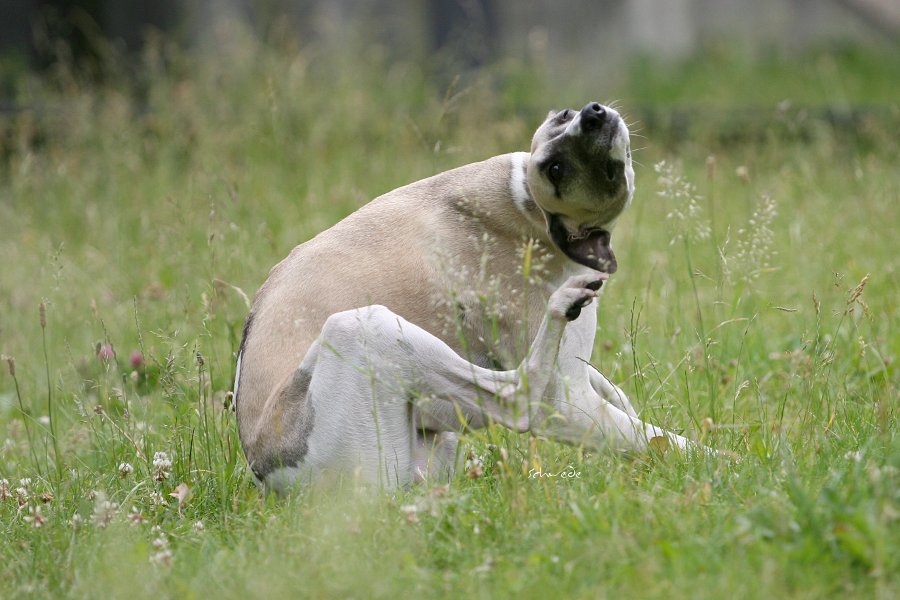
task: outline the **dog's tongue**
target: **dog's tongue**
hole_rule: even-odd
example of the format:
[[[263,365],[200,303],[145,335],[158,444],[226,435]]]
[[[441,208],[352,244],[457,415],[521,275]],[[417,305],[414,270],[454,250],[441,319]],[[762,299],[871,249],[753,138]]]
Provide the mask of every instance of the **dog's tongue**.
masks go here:
[[[572,236],[566,229],[558,215],[550,215],[549,220],[549,232],[552,240],[568,257],[578,263],[596,270],[610,274],[614,273],[617,269],[617,262],[614,254],[610,246],[610,232],[600,229],[587,230]]]

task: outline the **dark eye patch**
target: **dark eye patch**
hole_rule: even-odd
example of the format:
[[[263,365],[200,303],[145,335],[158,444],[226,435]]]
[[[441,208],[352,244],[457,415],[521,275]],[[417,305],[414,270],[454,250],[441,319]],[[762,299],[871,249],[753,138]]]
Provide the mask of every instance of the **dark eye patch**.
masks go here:
[[[561,161],[557,159],[549,161],[547,168],[547,177],[553,185],[558,186],[565,174],[566,168],[565,164]]]

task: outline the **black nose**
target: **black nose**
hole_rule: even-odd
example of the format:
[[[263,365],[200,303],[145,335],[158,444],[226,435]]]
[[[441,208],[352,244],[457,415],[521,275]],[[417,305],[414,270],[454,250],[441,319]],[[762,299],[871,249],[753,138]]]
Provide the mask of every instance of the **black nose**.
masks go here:
[[[587,129],[593,129],[601,127],[605,122],[607,115],[605,108],[597,102],[593,102],[587,104],[580,112],[582,126]]]

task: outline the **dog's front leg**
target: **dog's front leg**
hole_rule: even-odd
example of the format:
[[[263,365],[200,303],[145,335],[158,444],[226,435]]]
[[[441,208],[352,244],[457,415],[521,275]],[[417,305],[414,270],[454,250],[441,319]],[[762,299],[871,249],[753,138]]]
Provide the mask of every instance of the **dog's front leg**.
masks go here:
[[[463,426],[482,428],[489,419],[520,432],[527,431],[539,413],[549,385],[558,370],[557,360],[561,341],[568,322],[578,318],[582,309],[597,297],[597,291],[607,275],[595,271],[569,278],[549,299],[546,313],[526,357],[516,370],[496,371],[482,368],[462,359],[435,338],[421,344],[422,351],[410,354],[420,359],[430,357],[428,363],[421,363],[420,389],[430,390],[428,396],[416,403],[424,428],[436,430],[458,430]],[[424,338],[419,331],[408,328],[407,338]]]
[[[641,451],[655,438],[664,439],[673,446],[685,449],[698,448],[690,440],[639,419],[625,393],[589,363],[597,327],[597,311],[589,310],[576,321],[567,325],[559,351],[559,376],[552,382],[547,392],[548,405],[543,412],[547,416],[533,424],[532,431],[569,443],[594,447],[609,447]]]
[[[527,413],[516,428],[520,431],[528,430],[531,422],[539,418],[548,386],[558,370],[558,357],[562,340],[568,322],[578,319],[584,307],[597,297],[599,288],[608,277],[606,273],[591,272],[571,277],[557,290],[551,296],[548,302],[547,312],[541,323],[526,358],[518,368],[516,380],[499,391],[500,403],[527,409]]]

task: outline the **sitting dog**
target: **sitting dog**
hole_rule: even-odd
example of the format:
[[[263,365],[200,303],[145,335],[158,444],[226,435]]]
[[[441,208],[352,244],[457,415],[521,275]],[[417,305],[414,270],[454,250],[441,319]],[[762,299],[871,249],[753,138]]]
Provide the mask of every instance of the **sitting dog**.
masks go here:
[[[596,309],[583,311],[618,265],[610,243],[613,226],[634,195],[634,181],[628,129],[617,111],[593,101],[580,110],[552,111],[534,135],[530,151],[505,154],[430,177],[378,197],[331,228],[297,247],[273,269],[257,294],[246,322],[238,356],[234,392],[240,439],[256,480],[279,491],[327,474],[353,473],[360,480],[389,488],[430,477],[448,477],[455,467],[457,432],[495,422],[520,432],[530,431],[572,444],[642,449],[656,436],[684,449],[690,441],[640,420],[624,393],[589,365],[597,324]]]

